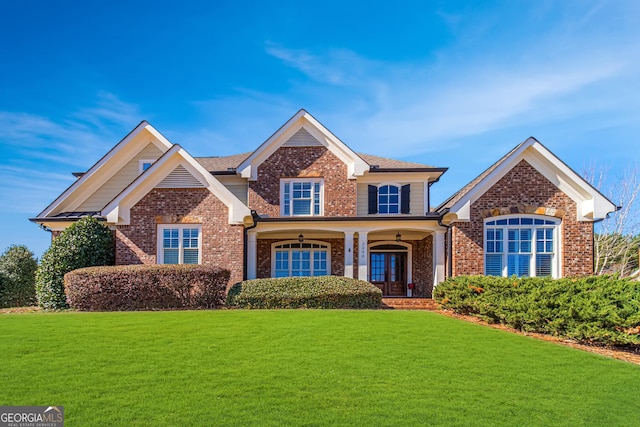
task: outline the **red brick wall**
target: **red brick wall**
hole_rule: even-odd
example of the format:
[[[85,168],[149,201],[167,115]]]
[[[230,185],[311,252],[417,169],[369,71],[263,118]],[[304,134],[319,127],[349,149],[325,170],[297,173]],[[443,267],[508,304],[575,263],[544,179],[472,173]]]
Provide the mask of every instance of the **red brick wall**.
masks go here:
[[[414,296],[421,297],[431,297],[433,289],[433,237],[428,235],[425,239],[418,241],[412,241],[412,264],[413,282],[415,285]]]
[[[262,215],[273,217],[280,217],[280,180],[285,177],[292,178],[304,177],[324,179],[324,216],[335,217],[356,216],[356,181],[347,179],[348,173],[347,166],[325,147],[281,147],[258,167],[258,181],[249,181],[249,207]]]
[[[577,208],[575,203],[527,162],[523,160],[509,172],[471,206],[471,222],[457,222],[452,225],[452,272],[454,276],[484,274],[483,237],[484,217],[511,212],[516,213],[530,213],[545,212],[554,214],[563,219],[560,226],[561,246],[564,252],[562,256],[562,277],[591,274],[593,269],[593,222],[577,222]]]
[[[272,262],[271,251],[272,244],[285,241],[281,239],[259,239],[257,243],[257,278],[270,278]],[[338,276],[344,276],[344,239],[314,239],[314,241],[325,243],[331,245],[331,275]]]
[[[131,224],[127,226],[118,226],[116,232],[116,265],[137,264],[156,264],[157,228],[158,224],[175,224],[196,223],[202,225],[202,264],[214,265],[229,269],[231,273],[230,284],[243,280],[243,225],[228,225],[228,208],[206,189],[154,189],[136,204],[131,210]]]

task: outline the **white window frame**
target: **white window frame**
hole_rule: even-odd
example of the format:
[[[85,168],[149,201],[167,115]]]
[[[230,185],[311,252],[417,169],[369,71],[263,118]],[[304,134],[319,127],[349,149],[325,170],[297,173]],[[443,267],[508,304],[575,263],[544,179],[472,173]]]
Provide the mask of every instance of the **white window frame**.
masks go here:
[[[153,159],[141,159],[138,161],[139,169],[139,174],[141,174],[147,169],[152,166],[155,161],[157,160]],[[146,163],[147,164],[150,165],[146,168],[144,167]]]
[[[288,241],[282,241],[276,242],[271,245],[271,277],[277,277],[276,272],[276,251],[288,251],[289,254],[288,259],[289,266],[288,267],[289,276],[279,276],[282,277],[300,277],[298,276],[292,276],[292,258],[291,253],[296,250],[308,249],[311,252],[310,257],[311,266],[310,264],[311,276],[313,276],[314,269],[313,261],[314,263],[314,252],[321,251],[326,252],[326,260],[327,266],[326,271],[326,275],[331,275],[331,244],[323,241],[307,240],[300,242],[297,240],[290,240]],[[280,248],[280,246],[288,244],[293,245],[303,245],[307,244],[324,246],[321,248]]]
[[[385,182],[377,185],[377,199],[376,201],[377,205],[377,209],[378,215],[397,215],[401,214],[402,206],[402,185],[394,182]],[[381,188],[387,186],[391,186],[396,187],[398,191],[398,195],[397,212],[393,213],[389,212],[385,213],[381,213],[380,210],[381,205],[380,202],[380,192]],[[386,203],[387,207],[389,206],[389,203]]]
[[[202,242],[203,238],[202,233],[202,224],[159,224],[157,228],[157,264],[165,264],[163,241],[164,230],[169,229],[179,229],[178,237],[179,241],[178,252],[178,264],[184,264],[183,230],[186,229],[198,229],[198,264],[202,264]]]
[[[488,276],[487,269],[487,254],[501,254],[502,258],[502,277],[508,277],[508,259],[509,255],[525,254],[530,256],[529,261],[529,275],[525,277],[536,277],[537,257],[538,253],[537,248],[537,230],[544,229],[552,229],[553,246],[553,250],[551,258],[551,278],[560,278],[560,261],[561,257],[560,232],[561,220],[557,218],[548,216],[538,215],[515,214],[485,218],[483,225],[483,254],[484,274]],[[509,230],[521,230],[524,229],[531,229],[530,252],[509,252]],[[489,244],[496,241],[489,241],[487,238],[487,229],[502,229],[502,252],[489,252]],[[509,224],[509,220],[518,219],[524,219],[533,219],[533,224]],[[544,224],[535,224],[535,220],[542,220]],[[506,220],[507,224],[498,224],[496,222]],[[495,221],[497,224],[487,225]],[[548,252],[540,252],[540,254],[548,254]]]
[[[280,216],[285,217],[324,216],[324,178],[284,178],[280,180]],[[311,183],[310,214],[298,215],[294,214],[293,209],[293,183]],[[320,185],[318,193],[319,213],[315,213],[315,198],[316,194],[315,189],[316,184]],[[289,214],[286,213],[287,195],[288,193],[288,205]]]

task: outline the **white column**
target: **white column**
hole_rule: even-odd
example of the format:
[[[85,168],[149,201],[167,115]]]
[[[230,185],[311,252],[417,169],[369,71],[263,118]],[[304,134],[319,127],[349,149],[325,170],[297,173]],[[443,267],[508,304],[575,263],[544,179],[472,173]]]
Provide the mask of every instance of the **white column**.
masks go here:
[[[434,288],[441,282],[445,279],[445,231],[435,230],[433,236],[433,263],[434,283],[433,281]]]
[[[358,279],[366,281],[368,280],[368,232],[364,232],[360,231],[358,234],[358,246],[359,244],[358,253]]]
[[[247,232],[247,267],[246,265],[247,270],[246,275],[248,280],[257,278],[257,233],[251,230]]]
[[[354,256],[353,252],[354,238],[354,231],[345,231],[344,244],[344,276],[352,278],[354,277],[353,262]]]

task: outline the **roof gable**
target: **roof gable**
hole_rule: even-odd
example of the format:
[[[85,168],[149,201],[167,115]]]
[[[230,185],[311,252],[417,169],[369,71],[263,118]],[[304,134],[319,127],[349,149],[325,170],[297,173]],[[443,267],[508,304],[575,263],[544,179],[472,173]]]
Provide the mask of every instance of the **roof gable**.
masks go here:
[[[146,121],[143,121],[137,126],[86,172],[72,184],[57,198],[38,215],[38,217],[50,217],[65,211],[75,211],[116,173],[133,158],[150,144],[155,145],[162,153],[166,153],[172,145],[166,138]]]
[[[451,197],[440,205],[436,210],[444,214],[445,223],[470,220],[470,206],[503,177],[514,167],[523,160],[527,162],[577,204],[577,221],[594,221],[605,218],[607,214],[616,210],[616,206],[583,178],[534,138],[530,137],[512,150]]]
[[[242,177],[253,181],[257,180],[257,168],[281,146],[306,146],[310,145],[315,146],[320,145],[325,147],[348,166],[348,178],[354,178],[362,175],[369,170],[369,165],[359,156],[305,110],[300,110],[238,166],[237,171]]]
[[[247,206],[239,200],[236,196],[214,177],[184,149],[176,144],[159,159],[148,169],[139,176],[126,188],[104,207],[101,213],[109,223],[127,226],[130,222],[130,209],[154,188],[171,186],[173,189],[178,181],[178,187],[203,187],[207,189],[229,208],[229,216],[228,220],[230,224],[244,224],[246,219],[251,217],[251,212]]]

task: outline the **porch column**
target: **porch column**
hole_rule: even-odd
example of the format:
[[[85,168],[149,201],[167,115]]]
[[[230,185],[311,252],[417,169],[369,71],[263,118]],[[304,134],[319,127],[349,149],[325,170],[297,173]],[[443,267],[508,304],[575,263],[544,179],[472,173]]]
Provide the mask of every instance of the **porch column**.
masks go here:
[[[441,282],[445,279],[445,231],[436,230],[433,234],[433,270],[434,280],[433,284],[434,288]]]
[[[354,235],[354,231],[345,231],[344,246],[344,276],[352,278],[354,277],[353,265],[353,261],[354,253],[353,255]]]
[[[255,279],[257,276],[257,233],[254,231],[247,231],[247,245],[246,249],[247,253],[247,270],[246,275],[248,280]]]
[[[368,232],[364,232],[360,231],[358,234],[359,249],[358,250],[358,280],[368,281]]]

